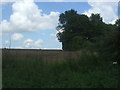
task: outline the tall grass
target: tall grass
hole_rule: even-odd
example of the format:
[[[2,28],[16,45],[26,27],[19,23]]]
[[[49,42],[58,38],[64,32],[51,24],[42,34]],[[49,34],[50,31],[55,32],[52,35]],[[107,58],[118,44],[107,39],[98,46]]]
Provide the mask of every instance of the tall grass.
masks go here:
[[[89,54],[85,53],[79,58],[77,59],[68,59],[64,61],[60,62],[49,62],[49,63],[43,60],[42,60],[40,56],[35,56],[31,58],[25,58],[25,60],[15,56],[16,55],[8,54],[3,54],[3,81],[3,88],[118,88],[119,72],[118,73],[119,66],[113,66],[111,62],[105,61],[103,57]]]

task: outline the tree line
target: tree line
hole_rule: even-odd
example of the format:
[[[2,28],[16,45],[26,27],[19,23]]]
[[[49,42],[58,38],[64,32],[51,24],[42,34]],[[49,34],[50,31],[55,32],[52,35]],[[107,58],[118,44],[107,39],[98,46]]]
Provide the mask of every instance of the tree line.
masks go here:
[[[106,56],[110,56],[111,58],[120,59],[120,19],[116,20],[115,24],[108,24],[104,22],[103,23],[103,18],[99,15],[101,14],[91,14],[91,16],[89,17],[86,15],[82,14],[78,14],[76,10],[70,9],[72,10],[65,11],[65,12],[60,14],[59,18],[59,22],[57,27],[56,28],[58,32],[57,35],[58,40],[61,42],[62,42],[62,49],[65,50],[70,51],[83,50],[92,50],[96,51],[100,53],[104,53]]]

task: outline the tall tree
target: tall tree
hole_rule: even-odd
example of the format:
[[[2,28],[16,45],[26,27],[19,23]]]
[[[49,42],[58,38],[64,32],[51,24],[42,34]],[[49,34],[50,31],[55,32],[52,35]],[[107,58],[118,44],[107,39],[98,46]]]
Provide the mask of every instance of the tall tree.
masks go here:
[[[70,10],[66,11],[64,13],[60,14],[59,19],[59,23],[57,27],[57,29],[59,32],[57,35],[59,41],[62,42],[62,46],[63,50],[74,50],[75,48],[75,51],[80,44],[82,46],[82,44],[76,43],[72,43],[76,41],[75,38],[77,35],[77,42],[81,42],[78,40],[90,41],[91,42],[95,42],[95,38],[101,35],[102,35],[102,30],[101,26],[105,25],[104,24],[102,21],[102,19],[99,14],[92,14],[90,18],[87,16],[82,14],[78,14],[77,11],[73,10]],[[73,45],[75,44],[79,44],[79,45]],[[79,49],[81,48],[78,48],[78,50]],[[72,47],[74,46],[74,48]],[[79,39],[78,38],[79,36]]]

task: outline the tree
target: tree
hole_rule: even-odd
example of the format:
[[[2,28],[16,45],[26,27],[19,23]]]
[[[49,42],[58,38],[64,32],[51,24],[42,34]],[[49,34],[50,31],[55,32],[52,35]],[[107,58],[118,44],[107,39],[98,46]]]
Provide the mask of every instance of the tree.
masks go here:
[[[97,24],[101,22],[102,22],[102,17],[100,17],[100,14],[91,14],[90,18],[90,22],[91,20],[92,22]]]
[[[116,28],[115,39],[114,44],[115,42],[115,49],[117,61],[120,63],[120,19],[116,20],[116,24],[115,22]]]
[[[70,48],[73,48],[80,49],[80,44],[82,47],[82,44],[77,43],[79,45],[76,45],[76,43],[73,43],[73,42],[77,41],[75,39],[76,38],[78,43],[79,42],[80,42],[79,40],[82,40],[92,42],[94,43],[96,38],[97,37],[101,35],[102,35],[102,29],[100,27],[104,25],[103,21],[102,23],[102,19],[99,14],[92,14],[90,18],[87,16],[82,14],[78,14],[77,11],[73,10],[70,10],[66,11],[64,13],[60,14],[59,19],[59,23],[57,27],[57,29],[59,33],[57,35],[59,41],[62,42],[62,46],[63,50],[75,50]],[[63,30],[62,31],[62,32],[59,31]],[[72,46],[77,46],[75,47]],[[79,39],[78,38],[79,36]],[[76,48],[77,47],[79,48]],[[77,36],[77,38],[76,37]]]
[[[73,37],[73,33],[72,33],[74,28],[77,27],[73,25],[77,25],[72,23],[75,23],[74,19],[76,19],[78,15],[77,12],[78,11],[70,10],[69,11],[65,11],[65,13],[62,13],[59,18],[59,22],[60,22],[58,26],[57,25],[57,29],[59,33],[57,35],[59,41],[62,42],[62,48],[65,50],[67,50],[71,48],[70,43],[71,45],[71,41]],[[62,31],[62,32],[59,31],[63,30]]]
[[[119,27],[120,23],[119,20],[116,20],[116,23],[114,25],[110,24],[105,24],[105,27],[103,27],[107,30],[104,32],[104,36],[102,38],[98,38],[99,40],[98,45],[99,43],[99,48],[95,48],[99,51],[100,51],[101,54],[106,57],[106,61],[107,59],[110,60],[114,61],[115,59],[115,61],[120,60],[120,27],[119,29],[120,25]]]
[[[84,41],[84,39],[80,36],[74,36],[72,39],[71,47],[70,50],[74,50],[75,51],[80,49],[84,47],[83,45]]]

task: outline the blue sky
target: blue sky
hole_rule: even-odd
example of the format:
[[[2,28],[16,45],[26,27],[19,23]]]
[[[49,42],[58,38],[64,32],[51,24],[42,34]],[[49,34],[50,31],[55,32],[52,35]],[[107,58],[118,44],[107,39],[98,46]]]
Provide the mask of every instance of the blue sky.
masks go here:
[[[2,6],[2,17],[1,24],[3,31],[2,35],[0,38],[2,37],[2,41],[0,39],[0,42],[2,42],[2,46],[3,48],[8,47],[9,47],[11,41],[11,48],[34,48],[41,49],[39,48],[45,49],[49,48],[50,49],[60,49],[62,48],[61,44],[57,39],[56,35],[57,31],[55,29],[56,25],[57,27],[59,16],[59,14],[71,9],[77,10],[77,12],[81,14],[83,13],[89,16],[92,13],[100,13],[103,17],[105,22],[108,23],[112,23],[116,20],[117,16],[116,4],[106,3],[99,3],[81,2],[30,2],[29,4],[25,1],[20,4],[18,3],[20,2],[8,3]],[[107,9],[106,8],[104,12],[102,7],[101,9],[101,5],[103,5],[103,7],[108,7]],[[107,15],[111,13],[113,15],[107,16]],[[110,6],[112,8],[109,8]],[[108,12],[106,12],[107,10]]]
[[[118,9],[118,15],[120,19],[120,2],[119,0]]]
[[[49,14],[50,11],[57,11],[61,13],[62,13],[67,10],[73,9],[78,11],[78,13],[82,13],[89,9],[90,8],[92,7],[86,2],[40,2],[42,3],[38,2],[36,3],[40,8],[41,9],[46,13]]]
[[[78,11],[78,13],[82,13],[91,8],[91,6],[86,2],[35,2],[36,4],[39,8],[40,9],[42,9],[44,13],[48,14],[52,11],[54,11],[62,13],[67,10],[73,9]],[[9,20],[9,18],[12,13],[12,4],[13,4],[11,1],[10,3],[6,3],[8,4],[1,6],[3,7],[2,12],[2,19],[6,19]]]

